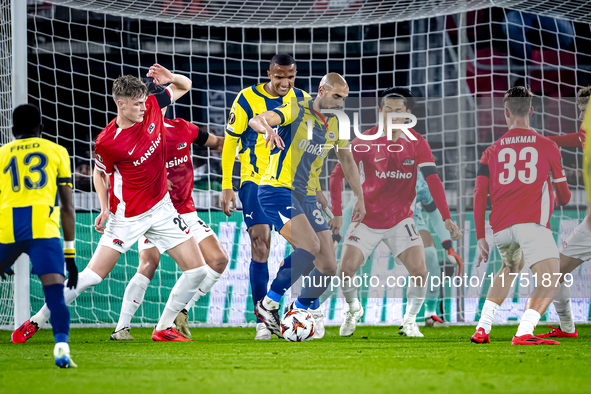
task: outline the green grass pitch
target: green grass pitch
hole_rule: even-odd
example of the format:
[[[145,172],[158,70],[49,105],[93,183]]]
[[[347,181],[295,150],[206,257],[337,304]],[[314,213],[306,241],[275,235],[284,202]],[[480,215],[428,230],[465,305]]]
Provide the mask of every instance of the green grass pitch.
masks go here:
[[[51,330],[42,330],[25,344],[9,344],[10,332],[0,331],[0,393],[166,393],[264,393],[268,392],[307,393],[367,393],[372,392],[395,393],[515,393],[588,392],[591,381],[591,326],[579,325],[579,338],[562,339],[561,346],[509,346],[517,326],[494,326],[491,337],[492,343],[488,345],[469,344],[469,339],[474,330],[473,326],[454,326],[447,328],[421,328],[426,338],[407,338],[399,336],[397,327],[359,327],[352,338],[339,338],[338,327],[328,327],[325,339],[302,343],[289,343],[283,340],[253,341],[254,328],[192,328],[193,343],[155,343],[150,339],[152,328],[133,328],[131,332],[137,340],[129,342],[116,342],[108,340],[112,329],[72,329],[70,337],[73,360],[79,365],[77,369],[61,370],[54,366],[52,357],[53,341]],[[539,325],[535,333],[544,332],[545,326]]]

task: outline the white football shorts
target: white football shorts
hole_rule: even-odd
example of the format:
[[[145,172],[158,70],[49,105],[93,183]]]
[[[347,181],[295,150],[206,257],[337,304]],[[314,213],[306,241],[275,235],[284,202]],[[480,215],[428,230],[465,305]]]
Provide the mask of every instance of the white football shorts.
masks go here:
[[[590,231],[587,224],[588,216],[583,220],[563,242],[559,249],[559,252],[564,255],[569,257],[579,259],[585,261],[591,261],[591,229]]]
[[[193,236],[196,240],[198,244],[199,243],[209,236],[214,236],[217,240],[217,236],[207,224],[199,218],[197,212],[192,212],[190,213],[182,214],[180,215],[191,230]],[[138,242],[138,253],[144,250],[152,248],[156,246],[162,255],[163,250],[155,244],[149,241],[145,236],[141,236]]]
[[[550,230],[540,224],[534,223],[523,223],[514,225],[502,230],[493,236],[503,262],[507,267],[512,268],[519,265],[523,253],[524,261],[524,268],[530,268],[535,264],[543,260],[551,258],[559,259],[559,254],[556,242]]]
[[[143,235],[156,245],[162,253],[167,250],[171,249],[189,239],[193,236],[192,231],[175,209],[167,192],[164,198],[148,211],[138,216],[127,218],[118,216],[111,213],[107,222],[105,230],[98,244],[103,245],[123,253],[127,252],[139,239]]]
[[[367,259],[382,240],[387,245],[395,259],[396,263],[400,264],[402,263],[397,256],[411,247],[416,246],[424,246],[422,239],[416,227],[414,218],[410,217],[403,220],[395,226],[389,229],[371,229],[362,223],[355,227],[356,223],[352,223],[348,228],[344,244],[354,246],[361,250],[366,261]]]

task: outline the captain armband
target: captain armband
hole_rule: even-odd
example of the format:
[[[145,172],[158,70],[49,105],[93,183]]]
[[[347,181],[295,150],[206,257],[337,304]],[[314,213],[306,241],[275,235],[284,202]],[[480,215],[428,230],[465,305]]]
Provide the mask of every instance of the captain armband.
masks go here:
[[[68,186],[72,188],[73,188],[73,186],[72,177],[58,177],[57,180],[57,185],[60,186]]]

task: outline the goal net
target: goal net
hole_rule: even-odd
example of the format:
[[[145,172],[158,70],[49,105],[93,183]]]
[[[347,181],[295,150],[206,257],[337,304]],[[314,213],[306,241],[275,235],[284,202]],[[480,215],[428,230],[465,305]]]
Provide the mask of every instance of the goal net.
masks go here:
[[[125,74],[144,76],[149,66],[156,62],[193,79],[192,91],[170,109],[166,117],[181,117],[216,135],[222,135],[232,102],[239,90],[265,80],[270,58],[277,53],[289,53],[296,59],[298,71],[295,86],[314,94],[322,75],[335,71],[346,77],[352,98],[375,98],[380,90],[393,86],[409,86],[418,98],[416,130],[426,138],[432,148],[454,218],[463,230],[464,239],[454,246],[464,260],[464,273],[481,278],[480,286],[456,287],[452,284],[442,287],[439,310],[448,322],[472,322],[477,320],[490,280],[485,279],[500,266],[499,254],[493,251],[489,265],[475,269],[477,251],[472,210],[473,191],[478,161],[483,151],[506,130],[499,97],[511,86],[529,84],[537,96],[532,126],[546,136],[578,131],[576,89],[591,84],[591,6],[583,1],[496,1],[321,0],[307,1],[82,1],[67,0],[46,2],[28,1],[28,101],[40,106],[45,127],[43,136],[66,147],[72,157],[77,215],[77,265],[81,271],[91,258],[100,236],[92,227],[98,206],[91,181],[93,142],[100,131],[117,113],[109,93],[114,79]],[[232,261],[209,295],[200,299],[189,315],[192,324],[235,325],[255,323],[248,274],[250,243],[239,211],[229,219],[218,209],[221,186],[220,153],[193,146],[194,198],[200,216],[214,228]],[[71,307],[72,324],[113,326],[118,318],[125,286],[137,270],[138,255],[135,247],[122,258],[105,281],[80,296]],[[561,242],[584,217],[586,200],[581,171],[582,149],[566,147],[562,152],[572,199],[564,209],[557,209],[551,219],[557,242]],[[166,254],[132,323],[155,325],[180,271]],[[399,324],[406,303],[403,290],[396,296],[361,291],[367,311],[363,324]],[[574,309],[576,321],[588,321],[590,270],[585,264],[575,274]],[[532,286],[517,286],[501,308],[496,321],[511,322],[519,317]],[[274,232],[269,260],[271,280],[289,248],[284,239]],[[399,276],[405,274],[382,244],[360,271],[371,275],[371,267],[386,261]],[[340,324],[346,307],[343,299],[334,297],[322,303],[327,324]],[[0,282],[0,326],[12,326],[10,307],[10,282]],[[34,314],[44,302],[40,282],[31,275],[31,308]],[[322,186],[328,198],[328,177],[337,160],[332,155],[321,174]],[[435,236],[442,271],[452,276],[453,270]],[[362,131],[376,124],[375,113],[360,118]],[[0,79],[4,58],[10,58],[10,47],[1,40]],[[558,321],[553,306],[542,319]],[[344,203],[351,199],[351,192],[345,189]],[[0,107],[0,120],[6,119]]]

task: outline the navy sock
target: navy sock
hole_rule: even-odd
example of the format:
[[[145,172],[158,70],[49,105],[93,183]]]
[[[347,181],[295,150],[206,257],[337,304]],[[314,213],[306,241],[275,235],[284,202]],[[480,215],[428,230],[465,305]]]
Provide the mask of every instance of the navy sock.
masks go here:
[[[50,311],[51,315],[50,321],[52,325],[55,342],[68,342],[70,319],[70,314],[68,308],[65,303],[64,294],[64,284],[52,284],[54,285],[44,286],[43,289],[47,306]]]
[[[255,305],[264,298],[267,292],[267,289],[269,277],[268,262],[261,263],[251,260],[249,271],[251,289],[252,293],[253,303]],[[257,324],[263,321],[257,318]]]
[[[315,256],[306,250],[297,248],[289,256],[285,258],[283,264],[279,269],[277,276],[271,285],[270,289],[277,294],[284,295],[287,290],[293,285],[302,274],[304,272],[312,266],[313,267]]]
[[[318,301],[318,299],[326,290],[330,284],[332,275],[326,275],[322,273],[316,268],[310,273],[309,278],[304,280],[304,284],[305,286],[300,296],[297,300],[298,307],[303,306],[303,309],[308,309],[313,303]],[[319,302],[315,308],[319,307]]]
[[[317,299],[311,303],[309,307],[311,309],[315,310],[319,308],[320,306],[320,304],[319,299]]]

